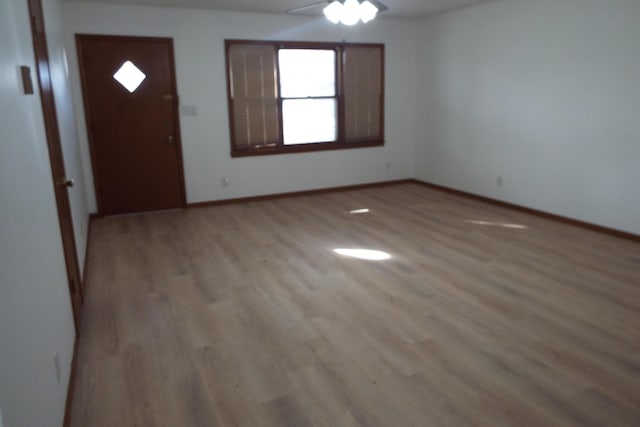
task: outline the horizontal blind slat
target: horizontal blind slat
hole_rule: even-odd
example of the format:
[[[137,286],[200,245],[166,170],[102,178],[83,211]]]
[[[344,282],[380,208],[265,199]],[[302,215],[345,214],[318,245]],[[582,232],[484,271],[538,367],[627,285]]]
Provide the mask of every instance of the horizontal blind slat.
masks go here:
[[[234,127],[232,130],[236,149],[244,149],[257,146],[277,144],[280,140],[279,105],[277,98],[276,65],[276,50],[274,46],[266,45],[239,44],[230,46],[229,55],[231,97]]]
[[[344,49],[344,96],[345,118],[345,134],[346,142],[368,139],[382,138],[381,132],[382,84],[382,49],[378,47],[349,46]]]

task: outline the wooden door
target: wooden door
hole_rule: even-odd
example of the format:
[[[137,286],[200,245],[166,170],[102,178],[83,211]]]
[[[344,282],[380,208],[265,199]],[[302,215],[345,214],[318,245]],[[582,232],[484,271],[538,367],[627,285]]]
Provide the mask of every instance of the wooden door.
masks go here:
[[[58,215],[61,233],[69,287],[76,331],[78,334],[80,319],[80,312],[82,301],[82,286],[76,248],[71,210],[67,191],[73,186],[73,180],[66,177],[55,103],[51,80],[48,52],[41,0],[28,0],[31,23],[31,27],[38,81],[44,118],[45,129],[48,147]]]
[[[172,43],[172,39],[92,35],[77,35],[77,42],[83,86],[85,112],[91,148],[98,209],[101,214],[115,214],[176,208],[184,206],[185,202],[177,107],[177,100]],[[132,71],[139,76],[139,86],[127,88],[119,73]]]

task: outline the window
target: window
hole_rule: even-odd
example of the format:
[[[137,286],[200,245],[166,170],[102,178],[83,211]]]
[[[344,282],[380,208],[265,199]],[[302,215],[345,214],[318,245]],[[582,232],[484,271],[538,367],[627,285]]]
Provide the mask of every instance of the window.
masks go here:
[[[342,44],[299,42],[278,42],[226,40],[228,91],[232,157],[240,156],[375,146],[383,144],[383,76],[384,46],[369,44]]]
[[[130,61],[127,61],[123,63],[116,73],[112,77],[117,81],[131,93],[135,92],[135,91],[140,85],[145,80],[146,76],[137,66]]]
[[[280,76],[280,90],[282,101],[283,141],[284,145],[337,141],[337,117],[336,64],[336,54],[335,50],[305,49],[280,49],[278,53],[278,60]]]

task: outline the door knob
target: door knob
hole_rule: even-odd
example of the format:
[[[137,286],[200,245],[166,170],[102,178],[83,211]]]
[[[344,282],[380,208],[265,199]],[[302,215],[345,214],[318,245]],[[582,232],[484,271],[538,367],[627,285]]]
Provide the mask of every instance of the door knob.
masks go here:
[[[169,144],[173,144],[174,142],[174,138],[172,135],[167,137],[167,141]]]
[[[67,187],[74,187],[75,184],[74,179],[63,177],[59,182],[60,185]]]

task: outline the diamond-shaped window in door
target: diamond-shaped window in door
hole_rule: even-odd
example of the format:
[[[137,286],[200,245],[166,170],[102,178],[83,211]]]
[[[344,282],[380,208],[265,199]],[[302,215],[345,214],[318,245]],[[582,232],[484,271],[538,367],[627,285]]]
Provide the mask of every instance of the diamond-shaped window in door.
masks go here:
[[[112,77],[121,84],[132,94],[140,85],[144,80],[146,76],[143,72],[130,61],[125,61],[122,65],[118,70]]]

